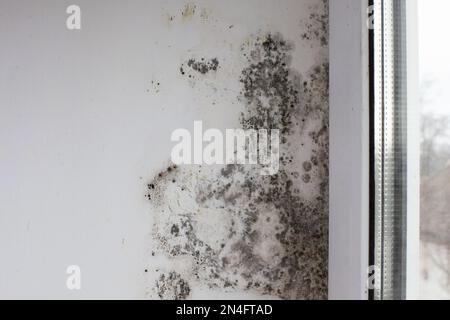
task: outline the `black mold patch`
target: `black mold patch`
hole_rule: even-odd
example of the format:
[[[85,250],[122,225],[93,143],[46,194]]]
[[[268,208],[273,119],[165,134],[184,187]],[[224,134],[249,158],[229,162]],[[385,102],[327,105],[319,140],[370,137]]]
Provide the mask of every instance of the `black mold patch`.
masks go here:
[[[196,59],[192,58],[193,59],[189,59],[186,63],[186,66],[195,71],[201,74],[206,74],[212,71],[217,71],[219,67],[219,62],[217,58],[213,58],[209,60],[202,58],[198,61]],[[185,64],[183,64],[180,68],[180,73],[185,76]]]
[[[155,176],[152,181],[147,184],[148,193],[147,193],[146,197],[154,203],[160,205],[162,204],[162,202],[165,190],[166,190],[164,182],[171,176],[171,173],[174,173],[179,168],[175,165],[170,165],[163,171],[162,171]]]
[[[190,294],[191,290],[188,284],[181,276],[181,275],[175,272],[168,273],[162,273],[156,283],[156,290],[159,297],[164,300],[185,300]]]
[[[301,21],[304,31],[301,35],[302,39],[314,42],[318,42],[321,46],[326,47],[328,46],[329,32],[329,21],[328,17],[329,7],[329,0],[322,0],[321,6],[316,5],[309,8],[311,12],[308,19],[305,21]]]
[[[195,166],[169,167],[157,175],[149,184],[148,196],[155,208],[153,235],[158,245],[158,251],[173,261],[189,261],[190,267],[181,275],[187,281],[224,291],[246,291],[286,299],[325,299],[327,295],[328,217],[328,65],[325,59],[312,68],[307,74],[301,75],[291,67],[291,57],[294,47],[280,35],[271,33],[255,38],[253,44],[242,47],[242,52],[247,60],[247,65],[242,71],[240,79],[242,90],[239,98],[245,107],[240,117],[242,129],[279,129],[281,134],[280,157],[280,170],[276,176],[261,176],[259,168],[254,166],[229,165],[220,168]],[[164,277],[164,284],[175,292],[179,286]]]

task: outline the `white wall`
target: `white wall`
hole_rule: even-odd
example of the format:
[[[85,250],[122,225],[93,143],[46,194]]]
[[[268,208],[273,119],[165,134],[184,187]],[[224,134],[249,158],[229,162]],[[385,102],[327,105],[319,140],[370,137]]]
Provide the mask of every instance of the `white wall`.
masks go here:
[[[327,14],[320,0],[250,1],[195,1],[196,13],[182,15],[186,1],[46,1],[0,0],[0,298],[156,298],[163,292],[154,283],[168,287],[162,297],[170,299],[181,282],[161,281],[161,275],[175,271],[190,287],[188,298],[205,297],[239,298],[248,297],[293,298],[316,298],[325,296],[328,217],[327,192],[327,101],[326,80],[328,51]],[[281,52],[293,58],[288,67],[290,86],[301,88],[304,80],[309,81],[295,106],[294,122],[283,150],[294,156],[294,164],[284,167],[285,172],[299,175],[293,183],[298,192],[288,194],[304,206],[295,213],[303,216],[296,220],[306,231],[298,236],[298,243],[285,243],[297,238],[283,238],[284,244],[275,236],[288,225],[277,220],[287,215],[286,208],[273,208],[267,201],[257,205],[258,216],[272,217],[268,227],[246,224],[241,212],[254,198],[242,198],[236,203],[228,202],[223,212],[217,209],[224,197],[207,206],[193,203],[198,192],[188,193],[185,199],[179,199],[179,191],[161,193],[162,205],[157,206],[146,198],[148,182],[169,164],[171,147],[170,136],[173,129],[185,127],[191,130],[194,120],[203,120],[206,127],[238,128],[240,112],[255,112],[240,96],[242,72],[257,60],[248,60],[243,54],[258,48],[258,36],[263,38],[269,33],[278,33],[294,47]],[[217,257],[196,267],[197,260],[188,253],[173,258],[168,251],[174,244],[162,244],[168,214],[176,220],[191,203],[194,207],[190,213],[196,220],[196,236],[209,245]],[[198,168],[186,167],[176,176],[194,188],[216,181],[220,184],[227,181],[225,177],[215,178],[222,168],[200,169],[199,176],[191,176]],[[194,79],[180,73],[180,68],[189,58],[218,58],[219,70],[202,75],[185,66]],[[82,29],[74,32],[66,29],[66,7],[74,2],[82,9]],[[293,263],[281,267],[281,260],[288,250],[303,251],[295,262],[298,266],[293,275],[279,275],[271,281],[265,271],[290,271]],[[71,291],[66,288],[66,267],[73,264],[81,266],[83,290]],[[224,258],[236,259],[226,268],[218,267],[220,282],[206,276],[207,268]],[[319,152],[322,160],[313,170],[308,183],[304,183],[303,163],[313,156]],[[231,215],[235,217],[237,234],[231,239],[221,234]],[[252,285],[247,290],[249,271],[263,283],[274,283],[273,291]],[[249,227],[259,233],[261,247],[255,246],[241,228]],[[251,252],[246,256],[259,263],[251,266],[242,264],[245,254],[236,248],[243,241]],[[224,242],[226,251],[215,247],[218,243],[208,243],[211,239]],[[169,208],[176,201],[180,206],[163,215],[162,210]],[[238,283],[229,286],[225,279],[236,277]],[[319,131],[324,129],[316,142],[311,135]],[[263,190],[266,182],[258,180],[257,189]],[[235,175],[231,179],[235,187],[239,177]],[[158,181],[165,191],[167,181]],[[204,211],[211,215],[198,219]],[[317,66],[324,68],[314,75]]]

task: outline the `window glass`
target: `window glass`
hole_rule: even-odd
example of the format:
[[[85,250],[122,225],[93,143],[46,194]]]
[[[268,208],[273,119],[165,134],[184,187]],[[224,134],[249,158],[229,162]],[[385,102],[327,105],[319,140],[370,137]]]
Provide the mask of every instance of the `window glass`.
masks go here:
[[[450,299],[450,294],[450,61],[450,43],[448,39],[448,14],[450,10],[450,0],[419,0],[418,17],[420,101],[421,111],[421,220],[420,297],[424,299]]]

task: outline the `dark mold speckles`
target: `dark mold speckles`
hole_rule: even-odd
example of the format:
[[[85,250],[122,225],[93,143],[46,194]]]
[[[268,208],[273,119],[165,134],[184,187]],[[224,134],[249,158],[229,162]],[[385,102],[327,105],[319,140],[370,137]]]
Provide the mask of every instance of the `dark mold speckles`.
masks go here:
[[[306,21],[301,22],[303,26],[304,31],[301,35],[301,39],[319,43],[323,47],[328,47],[329,29],[329,17],[328,13],[329,9],[329,0],[323,0],[319,5],[315,5],[310,8],[311,13]]]
[[[159,174],[149,183],[149,194],[155,209],[153,235],[158,245],[158,251],[176,264],[190,264],[182,275],[186,282],[193,283],[222,291],[248,291],[256,294],[289,299],[319,299],[327,297],[328,209],[328,66],[325,58],[303,75],[292,68],[291,63],[294,46],[278,34],[269,33],[255,38],[250,45],[241,48],[247,60],[240,77],[242,91],[239,98],[244,107],[239,120],[243,129],[279,129],[281,135],[280,156],[280,168],[277,175],[261,177],[259,167],[235,165],[206,167],[192,166],[170,167]]]
[[[161,88],[161,83],[158,81],[156,81],[152,80],[151,83],[152,91],[155,93],[159,93]],[[150,92],[150,89],[148,89],[145,91]]]
[[[206,58],[200,58],[202,59],[198,60],[191,58],[186,62],[186,66],[196,72],[204,75],[210,72],[214,72],[218,70],[219,66],[219,62],[217,58],[213,58],[209,60],[204,59]],[[185,69],[185,65],[183,64],[180,68],[180,72],[183,76],[184,75],[186,74]],[[189,77],[193,77],[190,74]]]
[[[161,200],[167,188],[166,188],[165,184],[160,183],[168,179],[173,179],[171,174],[175,173],[178,168],[176,165],[172,165],[168,167],[167,166],[166,170],[160,172],[155,176],[151,182],[147,184],[147,192],[146,197],[151,200],[155,203],[160,203]]]
[[[302,180],[306,183],[309,183],[311,180],[311,176],[309,174],[305,174],[302,176]]]
[[[303,164],[303,168],[305,172],[310,172],[312,170],[312,166],[311,162],[307,161],[306,160]]]
[[[175,223],[173,226],[172,224],[171,233],[174,236],[178,236],[179,234],[179,228]]]
[[[277,34],[268,34],[266,37],[258,38],[254,46],[246,56],[250,65],[242,71],[242,75],[240,80],[243,85],[242,99],[245,103],[247,107],[241,116],[241,124],[246,129],[257,129],[261,128],[280,129],[282,143],[287,143],[287,136],[291,134],[294,127],[294,115],[299,112],[300,94],[300,75],[289,67],[291,58],[290,53],[293,46],[284,40]],[[241,50],[247,50],[244,46]]]
[[[156,290],[159,297],[163,300],[184,300],[188,298],[190,294],[191,290],[189,285],[187,281],[182,278],[180,274],[173,272],[161,274],[159,278],[156,283]]]

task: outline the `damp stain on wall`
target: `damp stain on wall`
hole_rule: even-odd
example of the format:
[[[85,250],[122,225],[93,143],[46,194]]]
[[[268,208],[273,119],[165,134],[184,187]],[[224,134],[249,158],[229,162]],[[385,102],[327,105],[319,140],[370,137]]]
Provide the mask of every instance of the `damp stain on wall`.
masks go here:
[[[240,165],[214,166],[183,166],[169,165],[149,180],[146,195],[152,206],[153,223],[152,236],[158,246],[151,255],[163,257],[171,263],[168,271],[152,270],[159,275],[153,286],[149,297],[158,297],[162,299],[189,299],[195,286],[223,292],[247,292],[266,297],[286,299],[323,299],[327,297],[328,231],[328,59],[322,56],[307,72],[302,74],[292,67],[293,53],[298,54],[293,43],[275,31],[252,36],[240,49],[245,65],[238,78],[242,90],[236,96],[243,108],[238,120],[242,129],[280,129],[280,171],[274,176],[261,176],[259,167]],[[328,24],[327,14],[319,14],[312,19],[322,19],[320,23],[313,23],[313,27],[304,29],[311,35],[305,38],[326,49],[328,33],[321,25]],[[219,62],[203,59],[181,65],[180,72],[185,74],[187,67],[202,74],[217,70]]]
[[[193,3],[187,3],[184,7],[182,11],[181,12],[181,16],[186,19],[193,17],[195,15],[197,8],[197,6]]]
[[[207,7],[199,6],[196,3],[190,2],[184,5],[180,10],[165,14],[168,23],[171,24],[177,21],[183,23],[188,23],[194,21],[199,21],[203,23],[207,23],[211,20],[212,12],[211,8]]]

